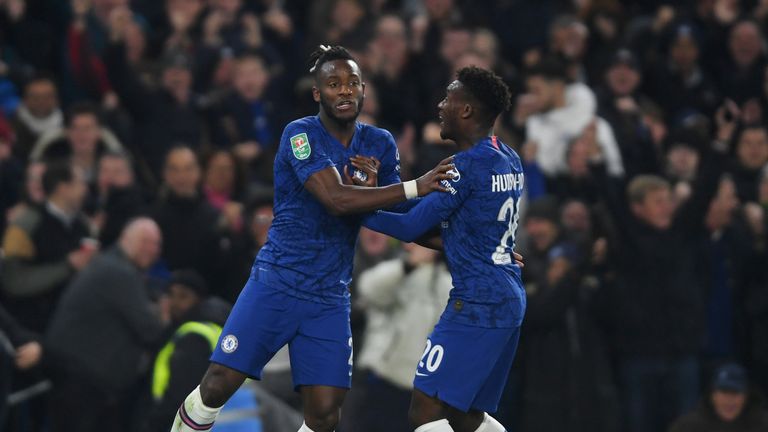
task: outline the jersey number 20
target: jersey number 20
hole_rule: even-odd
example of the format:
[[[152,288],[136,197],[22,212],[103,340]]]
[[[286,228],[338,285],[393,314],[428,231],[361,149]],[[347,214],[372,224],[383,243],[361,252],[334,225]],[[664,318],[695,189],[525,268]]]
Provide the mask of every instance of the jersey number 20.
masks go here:
[[[500,222],[508,222],[508,228],[502,236],[499,244],[492,255],[493,262],[497,265],[504,265],[512,262],[511,254],[507,251],[507,247],[514,247],[515,235],[519,220],[519,205],[520,199],[515,200],[513,197],[509,197],[502,205],[499,211],[497,219]],[[510,239],[512,242],[512,246],[508,246]],[[509,213],[509,219],[506,217]]]

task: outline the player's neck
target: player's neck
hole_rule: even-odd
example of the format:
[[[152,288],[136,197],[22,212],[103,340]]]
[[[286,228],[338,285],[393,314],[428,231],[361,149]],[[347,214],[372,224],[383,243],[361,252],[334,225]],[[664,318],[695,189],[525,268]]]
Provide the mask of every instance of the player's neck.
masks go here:
[[[469,149],[473,146],[479,141],[493,134],[493,129],[486,129],[482,127],[477,127],[458,137],[455,141],[458,147],[461,151]]]
[[[351,120],[352,121],[342,123],[326,114],[323,110],[320,110],[319,117],[321,122],[330,135],[337,139],[340,143],[346,147],[350,144],[355,131],[355,119]]]

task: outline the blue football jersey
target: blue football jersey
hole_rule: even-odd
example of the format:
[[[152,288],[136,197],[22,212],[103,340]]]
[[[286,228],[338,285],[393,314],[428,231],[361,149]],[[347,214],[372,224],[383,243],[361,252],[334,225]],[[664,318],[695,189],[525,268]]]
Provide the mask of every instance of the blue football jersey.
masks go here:
[[[312,174],[329,167],[335,167],[343,177],[344,165],[349,165],[350,174],[354,174],[349,158],[355,155],[376,156],[381,162],[378,174],[378,185],[383,186],[400,182],[399,157],[394,139],[388,131],[358,122],[351,144],[347,148],[328,133],[317,115],[292,121],[284,129],[274,163],[274,219],[268,233],[268,240],[256,258],[256,265],[276,273],[274,281],[280,281],[278,289],[297,297],[330,304],[348,304],[355,244],[361,223],[361,215],[333,216],[303,185]]]
[[[454,285],[443,318],[460,323],[489,328],[515,327],[521,324],[526,304],[519,266],[515,262],[512,252],[519,219],[519,208],[524,179],[521,161],[514,151],[494,137],[487,137],[467,150],[457,153],[454,158],[454,178],[442,181],[448,192],[434,192],[421,199],[420,203],[405,215],[397,215],[387,212],[380,212],[365,221],[368,227],[409,241],[425,231],[431,223],[440,223],[445,255]]]

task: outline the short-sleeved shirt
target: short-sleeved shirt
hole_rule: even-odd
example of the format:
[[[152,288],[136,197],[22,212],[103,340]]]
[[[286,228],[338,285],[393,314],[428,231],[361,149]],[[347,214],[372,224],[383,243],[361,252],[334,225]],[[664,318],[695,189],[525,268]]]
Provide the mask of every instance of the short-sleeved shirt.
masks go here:
[[[278,288],[290,295],[327,304],[348,304],[355,244],[361,223],[361,215],[334,216],[303,186],[311,175],[326,168],[335,167],[342,176],[344,166],[349,165],[351,175],[354,169],[348,159],[354,155],[375,156],[382,162],[377,176],[379,187],[400,182],[399,157],[394,139],[388,131],[358,122],[350,145],[346,147],[327,132],[317,115],[292,121],[284,129],[274,163],[274,219],[268,234],[268,240],[256,258],[256,264],[276,273],[274,280],[281,281]]]

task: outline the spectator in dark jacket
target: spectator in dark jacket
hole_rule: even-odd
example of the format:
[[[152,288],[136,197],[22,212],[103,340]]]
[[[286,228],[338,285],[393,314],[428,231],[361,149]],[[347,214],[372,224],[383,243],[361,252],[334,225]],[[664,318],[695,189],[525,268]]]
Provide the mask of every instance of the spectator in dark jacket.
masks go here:
[[[284,118],[280,115],[287,110],[277,104],[279,99],[268,94],[270,87],[270,74],[264,61],[260,56],[246,55],[237,60],[234,72],[234,90],[224,98],[217,111],[214,121],[214,141],[216,145],[232,149],[241,161],[251,168],[253,178],[267,184],[271,184],[272,165],[281,130],[284,125]]]
[[[164,327],[162,318],[153,310],[143,278],[143,272],[153,264],[159,255],[161,247],[161,233],[155,222],[147,218],[139,218],[130,223],[124,230],[117,245],[99,254],[90,265],[72,281],[61,300],[46,336],[46,343],[53,361],[55,375],[51,409],[55,431],[127,431],[126,413],[132,406],[129,399],[133,388],[141,375],[141,360],[147,348],[159,341]]]
[[[760,432],[768,430],[768,413],[762,405],[760,398],[750,386],[745,369],[740,365],[733,363],[729,363],[718,368],[713,377],[710,390],[696,409],[678,419],[669,430],[669,432]]]
[[[763,81],[766,59],[763,46],[765,42],[760,27],[756,22],[745,19],[733,25],[730,30],[728,37],[728,56],[720,66],[719,75],[719,83],[725,97],[732,99],[740,106],[751,99],[760,97],[755,90],[760,88]]]
[[[674,208],[669,183],[656,176],[638,176],[626,187],[629,206],[600,168],[594,168],[603,196],[603,201],[612,214],[617,234],[613,248],[617,278],[615,285],[607,295],[611,316],[610,320],[619,361],[619,375],[623,385],[626,431],[663,430],[676,417],[693,405],[698,389],[698,351],[703,329],[703,303],[693,253],[707,207],[716,190],[723,164],[722,156],[714,157],[711,150],[705,149],[702,166],[691,196],[679,208]]]
[[[12,376],[13,369],[25,370],[37,365],[41,360],[43,349],[36,335],[18,324],[8,312],[0,304],[0,426],[4,425],[7,396],[11,388]]]
[[[735,153],[736,157],[729,170],[736,185],[739,198],[742,202],[757,202],[758,198],[758,187],[762,168],[768,163],[768,130],[765,126],[758,124],[755,124],[744,127],[735,143]]]
[[[190,59],[181,52],[172,52],[167,54],[163,61],[160,87],[154,88],[142,82],[126,60],[125,28],[112,28],[112,42],[107,47],[104,54],[104,60],[111,79],[123,105],[131,115],[135,123],[136,131],[132,144],[129,146],[134,154],[141,157],[140,163],[149,168],[155,180],[159,179],[164,156],[172,146],[178,143],[185,143],[196,149],[202,144],[201,117],[196,98],[192,92],[192,76]]]
[[[216,294],[220,294],[219,290],[223,289],[218,282],[220,273],[228,259],[229,242],[221,240],[225,237],[223,220],[219,211],[209,204],[201,192],[201,168],[196,154],[189,147],[176,147],[168,153],[164,170],[164,188],[159,199],[150,210],[150,216],[156,220],[162,231],[164,240],[162,255],[163,264],[171,271],[186,268],[196,268]]]
[[[71,278],[89,262],[95,250],[82,243],[83,239],[90,237],[90,229],[80,210],[87,190],[82,171],[65,162],[48,164],[42,179],[46,200],[44,204],[31,206],[23,211],[6,229],[3,240],[4,266],[2,274],[2,283],[9,309],[22,325],[38,332],[44,331],[52,313],[64,288]]]
[[[658,160],[649,129],[644,124],[641,113],[641,106],[649,104],[649,99],[640,93],[640,85],[642,81],[642,72],[636,58],[632,52],[626,49],[620,49],[615,53],[605,74],[605,89],[599,93],[599,115],[609,123],[616,137],[626,173],[630,178],[638,174],[658,172]]]
[[[695,114],[712,115],[720,101],[720,95],[709,73],[702,68],[700,62],[700,43],[699,34],[696,27],[688,23],[681,23],[674,27],[669,34],[666,41],[666,58],[662,58],[656,70],[651,72],[646,86],[648,93],[653,97],[654,101],[664,109],[668,122],[672,124],[680,124],[688,115]]]
[[[147,210],[143,194],[136,181],[130,157],[125,152],[108,152],[101,156],[98,163],[98,171],[96,175],[96,182],[97,202],[98,209],[94,218],[99,229],[99,237],[102,247],[108,247],[116,241],[128,221]]]
[[[747,296],[750,286],[761,272],[759,245],[760,235],[752,230],[738,199],[734,182],[727,174],[721,181],[717,193],[709,205],[704,222],[704,228],[697,248],[699,259],[699,273],[706,302],[706,330],[701,359],[711,365],[730,359],[747,359]]]
[[[589,312],[587,288],[581,284],[585,274],[585,257],[577,244],[570,241],[560,224],[558,202],[546,196],[533,201],[527,209],[524,226],[528,241],[522,255],[526,257],[524,280],[528,301],[525,326],[522,334],[519,354],[522,386],[520,416],[520,430],[550,432],[566,430],[575,431],[618,431],[618,405],[616,401],[616,392],[604,343]]]
[[[155,359],[152,381],[152,394],[154,403],[149,412],[147,431],[165,432],[172,422],[176,412],[188,393],[196,387],[208,366],[208,360],[216,344],[231,307],[227,302],[215,297],[208,297],[208,290],[205,282],[199,274],[193,270],[178,270],[173,273],[169,287],[169,304],[173,330],[172,334]]]

